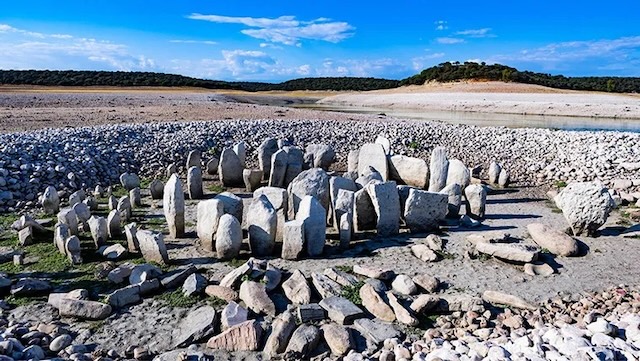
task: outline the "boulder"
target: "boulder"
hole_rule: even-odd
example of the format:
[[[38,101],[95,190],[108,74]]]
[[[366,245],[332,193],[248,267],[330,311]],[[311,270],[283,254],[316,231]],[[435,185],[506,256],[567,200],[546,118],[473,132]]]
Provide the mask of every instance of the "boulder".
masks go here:
[[[537,260],[540,249],[536,247],[522,244],[512,243],[488,243],[480,242],[475,245],[478,252],[490,255],[504,260],[522,263],[528,263]]]
[[[155,179],[150,183],[149,188],[152,200],[156,200],[163,199],[164,189],[164,184],[161,180],[157,179]]]
[[[319,330],[316,326],[303,324],[294,331],[286,348],[285,353],[291,355],[296,359],[305,359],[309,358],[311,352],[316,349],[320,341],[321,335]]]
[[[304,220],[300,219],[286,222],[284,225],[282,251],[281,256],[283,259],[294,260],[298,259],[301,255],[304,249],[305,243]]]
[[[332,218],[334,221],[337,230],[337,222],[341,216],[336,214],[336,203],[340,190],[345,190],[354,192],[358,190],[357,186],[355,182],[349,179],[342,177],[332,176],[329,181],[330,189],[330,201],[332,208],[334,211]],[[347,204],[342,204],[343,212],[348,210],[345,208],[348,208],[352,213],[353,209],[353,205],[349,206],[348,201]]]
[[[57,216],[58,222],[67,226],[71,235],[78,235],[78,228],[77,215],[73,209],[61,209]]]
[[[467,201],[466,206],[467,207],[466,212],[469,217],[476,219],[484,219],[485,215],[486,201],[487,193],[485,187],[479,184],[474,184],[466,187],[464,191],[466,200]]]
[[[286,175],[288,158],[288,154],[283,150],[279,150],[274,153],[271,159],[271,173],[269,179],[269,187],[281,187],[285,186],[285,179]]]
[[[396,320],[400,323],[411,326],[417,326],[419,323],[418,319],[407,309],[402,305],[400,303],[395,295],[391,292],[387,292],[386,295],[389,301],[389,304],[393,310],[396,316]]]
[[[378,135],[375,140],[374,143],[376,144],[380,144],[383,148],[385,152],[386,155],[390,155],[393,154],[391,150],[391,143],[389,139],[385,136],[381,135]]]
[[[12,296],[19,297],[28,297],[40,295],[47,292],[51,291],[52,287],[50,283],[44,280],[37,279],[33,278],[21,278],[12,286],[10,291]]]
[[[393,322],[396,318],[392,308],[388,305],[372,285],[368,284],[364,284],[359,291],[360,298],[361,298],[363,307],[373,315],[377,318],[383,321],[388,322]]]
[[[294,270],[291,276],[282,284],[282,288],[286,297],[294,304],[303,305],[311,303],[311,289],[303,273],[298,270]]]
[[[197,213],[196,232],[201,244],[202,248],[209,251],[215,251],[214,243],[219,225],[219,221],[224,213],[224,204],[218,199],[208,199],[210,200],[199,201],[197,207]]]
[[[428,183],[429,173],[429,169],[426,162],[422,159],[404,156],[405,155],[394,155],[389,158],[389,171],[390,179],[397,181],[400,183],[421,189],[427,188]]]
[[[185,205],[184,194],[182,188],[182,184],[178,176],[174,172],[164,187],[163,204],[163,210],[168,226],[171,237],[176,238],[184,237],[185,219],[184,221]]]
[[[257,190],[260,186],[262,178],[263,178],[263,174],[262,170],[250,169],[243,169],[243,180],[245,185],[245,189],[250,192]]]
[[[142,206],[141,195],[141,193],[140,188],[135,188],[129,191],[129,202],[131,207],[134,208],[138,208]]]
[[[188,191],[189,199],[202,199],[204,194],[203,195],[202,178],[202,171],[200,167],[193,166],[188,169],[187,178],[187,187]]]
[[[272,157],[279,149],[276,139],[272,138],[266,138],[257,149],[259,166],[260,170],[263,170],[264,178],[268,180],[271,174],[271,161]]]
[[[276,240],[282,243],[284,228],[288,212],[288,194],[286,190],[282,188],[272,187],[262,187],[254,192],[253,198],[257,198],[262,195],[265,195],[275,210],[277,215],[277,223]]]
[[[368,193],[371,198],[372,203],[377,216],[377,231],[380,236],[389,236],[398,234],[400,222],[400,201],[395,182],[391,181],[392,182],[380,183],[369,183],[366,187]]]
[[[80,241],[77,236],[71,236],[65,240],[64,246],[65,252],[71,264],[82,264],[81,249],[81,245]]]
[[[201,295],[204,291],[207,286],[207,279],[199,273],[191,273],[187,278],[182,286],[182,292],[183,296],[188,297],[192,297]]]
[[[355,348],[353,339],[348,329],[341,325],[334,323],[329,323],[321,326],[322,334],[333,355],[337,356],[341,356],[345,355],[348,351]]]
[[[324,275],[313,271],[312,275],[312,284],[318,293],[322,298],[326,298],[334,296],[340,296],[342,291],[342,287],[336,282]]]
[[[108,231],[109,229],[107,221],[104,217],[91,216],[88,222],[93,240],[96,247],[97,248],[105,244],[107,240],[108,236]]]
[[[136,233],[141,253],[145,260],[159,263],[160,264],[168,264],[169,259],[166,247],[163,238],[163,234],[145,230],[138,230],[138,232]]]
[[[498,184],[499,176],[501,172],[502,168],[500,164],[497,163],[492,161],[490,164],[488,172],[489,178],[489,183],[494,184]]]
[[[132,304],[140,302],[141,299],[140,294],[140,285],[131,285],[116,290],[106,296],[106,302],[114,308],[120,308]]]
[[[349,172],[354,172],[355,170],[356,174],[358,170],[359,150],[360,149],[355,149],[357,150],[353,150],[349,151],[347,159],[348,168],[347,168]]]
[[[118,201],[116,208],[119,212],[120,214],[120,218],[125,222],[129,221],[132,215],[132,208],[130,200],[131,199],[127,196],[122,196]]]
[[[441,193],[424,191],[415,189],[410,189],[409,196],[406,201],[405,206],[404,217],[406,224],[412,232],[423,232],[432,230],[438,228],[440,222],[444,220],[448,212],[448,195]]]
[[[355,231],[361,232],[367,230],[376,229],[377,215],[374,206],[367,190],[363,188],[354,193],[354,220]]]
[[[367,143],[360,148],[358,160],[358,171],[359,175],[364,175],[366,170],[368,172],[368,167],[372,167],[382,176],[382,180],[384,181],[388,180],[389,176],[387,157],[386,152],[381,144]]]
[[[202,163],[202,154],[200,150],[193,150],[188,153],[187,160],[185,168],[190,169],[191,167],[195,167],[200,168]]]
[[[304,156],[305,163],[309,164],[310,168],[321,168],[326,171],[328,171],[330,167],[335,161],[335,152],[331,146],[324,144],[311,144],[307,146]]]
[[[224,300],[228,302],[236,301],[240,298],[237,292],[231,288],[217,285],[210,285],[205,288],[205,292],[209,297],[218,298]]]
[[[112,313],[112,306],[100,302],[84,300],[79,300],[68,298],[64,298],[59,301],[58,305],[58,309],[61,316],[76,317],[74,318],[93,320],[102,320],[106,318]]]
[[[500,172],[498,181],[498,185],[503,188],[504,188],[508,187],[511,181],[510,176],[510,172],[507,170],[503,168]]]
[[[296,220],[302,220],[304,224],[304,239],[307,245],[307,254],[312,257],[320,256],[323,252],[326,240],[326,211],[314,196],[307,195],[300,202],[298,211],[296,216]]]
[[[361,275],[370,278],[376,279],[384,281],[389,281],[391,280],[396,276],[393,270],[386,269],[370,268],[358,265],[353,265],[353,273]]]
[[[216,195],[215,199],[221,201],[223,204],[223,209],[224,213],[230,214],[234,216],[242,224],[244,206],[241,198],[230,192],[223,192]]]
[[[172,344],[176,347],[185,347],[194,343],[196,343],[214,334],[216,325],[218,319],[216,310],[212,307],[207,305],[198,308],[190,312],[180,323],[177,329],[173,332],[172,339]]]
[[[251,320],[236,325],[209,339],[207,343],[207,348],[229,351],[254,351],[259,348],[262,334],[262,329],[257,320]]]
[[[125,247],[118,243],[108,246],[102,246],[98,249],[97,253],[104,257],[105,259],[110,260],[119,260],[127,255],[127,251]]]
[[[266,256],[271,255],[275,246],[275,240],[277,228],[277,215],[275,210],[265,195],[262,195],[257,198],[253,199],[247,217],[247,222],[249,237],[249,243],[252,254],[256,256]]]
[[[332,280],[336,282],[342,286],[348,287],[349,286],[355,286],[359,282],[357,278],[345,272],[339,270],[333,267],[331,267],[324,270],[323,274]]]
[[[440,301],[439,297],[431,295],[420,295],[415,299],[413,300],[409,307],[411,310],[417,314],[421,314],[426,313],[436,307]]]
[[[294,316],[290,311],[286,311],[279,315],[273,322],[271,328],[271,333],[267,339],[263,352],[270,358],[282,353],[286,350],[290,338],[296,327],[296,321]]]
[[[66,251],[65,244],[66,239],[70,237],[69,227],[65,224],[57,223],[54,229],[54,243],[61,254],[66,255]]]
[[[137,187],[140,187],[140,181],[139,177],[135,174],[131,173],[124,173],[120,175],[120,182],[123,187],[128,191]]]
[[[265,285],[252,281],[245,281],[240,285],[239,297],[245,304],[247,308],[258,314],[264,314],[270,316],[275,316],[276,312],[275,306],[273,302],[267,294]]]
[[[417,286],[414,282],[409,276],[405,275],[397,275],[393,282],[391,286],[394,291],[404,295],[412,295],[418,292]]]
[[[456,183],[449,185],[444,187],[439,193],[447,194],[448,198],[448,208],[447,217],[452,218],[459,218],[459,215],[462,202],[462,190],[460,185]]]
[[[243,184],[243,169],[242,164],[236,153],[230,148],[225,148],[221,154],[220,161],[218,167],[218,173],[220,180],[224,186],[229,187],[237,186]]]
[[[425,262],[433,262],[438,260],[438,255],[431,249],[427,245],[423,244],[417,244],[411,246],[411,250],[412,254],[421,260]]]
[[[328,315],[331,320],[339,324],[344,325],[351,324],[356,319],[364,317],[363,311],[353,303],[345,298],[340,296],[334,296],[328,297],[320,301],[319,305],[326,310]]]
[[[447,172],[447,178],[446,185],[454,184],[455,183],[460,185],[463,190],[470,184],[471,179],[471,175],[468,167],[461,161],[457,159],[450,159]]]
[[[395,338],[399,338],[402,334],[397,330],[396,330],[392,324],[385,323],[377,320],[370,320],[366,318],[362,318],[354,321],[354,328],[359,331],[362,335],[373,343],[377,345],[382,344],[385,340]]]
[[[524,309],[534,311],[539,308],[531,304],[520,297],[496,291],[487,290],[483,293],[482,298],[485,301],[494,305],[505,305],[510,307]]]
[[[137,224],[135,223],[131,223],[124,226],[125,234],[125,235],[127,239],[127,248],[130,253],[134,253],[139,251],[139,243],[137,239]]]
[[[319,168],[314,168],[302,172],[293,180],[289,186],[288,192],[289,198],[289,219],[296,219],[296,216],[300,203],[305,196],[311,196],[315,197],[325,210],[329,210],[330,199],[329,177],[325,171]]]
[[[439,280],[435,277],[424,274],[420,274],[422,275],[417,275],[412,278],[413,282],[418,286],[427,292],[432,293],[436,292],[440,284]]]
[[[548,250],[555,255],[564,256],[574,256],[578,254],[579,250],[577,241],[563,232],[549,228],[548,226],[538,223],[535,223],[527,225],[527,231],[537,245]]]
[[[216,239],[215,248],[218,258],[224,260],[235,259],[239,254],[243,239],[243,235],[240,222],[231,214],[225,214],[220,217],[216,234]]]
[[[285,186],[287,186],[303,171],[304,163],[304,153],[301,148],[290,146],[284,146],[282,149],[286,152],[288,157],[287,162],[287,170],[285,176]]]
[[[373,167],[369,166],[364,170],[363,174],[358,176],[355,181],[358,188],[362,188],[371,182],[377,182],[382,183],[383,179],[382,175]]]
[[[40,198],[40,204],[42,205],[43,209],[46,214],[55,214],[59,212],[60,206],[60,199],[56,190],[53,186],[48,186],[45,190]]]
[[[598,228],[604,225],[611,211],[615,205],[608,190],[601,185],[595,182],[574,182],[565,187],[554,199],[555,203],[562,211],[565,217],[570,225],[575,236],[586,235],[594,235]]]
[[[539,262],[527,263],[524,266],[524,272],[529,275],[534,276],[545,276],[543,277],[549,276],[555,273],[554,269],[546,263],[537,261]]]
[[[247,321],[248,319],[248,310],[240,305],[234,301],[230,301],[224,308],[221,313],[221,327],[222,331],[226,330],[232,327]]]
[[[213,156],[206,164],[205,168],[208,175],[217,175],[218,173],[219,159],[214,157]]]
[[[430,172],[429,187],[428,191],[433,192],[439,192],[446,186],[448,173],[449,163],[447,159],[447,152],[446,148],[442,147],[435,147],[431,153],[429,174]]]
[[[240,142],[234,145],[233,149],[236,154],[238,157],[244,169],[246,162],[246,149],[247,145],[245,141],[240,141]]]

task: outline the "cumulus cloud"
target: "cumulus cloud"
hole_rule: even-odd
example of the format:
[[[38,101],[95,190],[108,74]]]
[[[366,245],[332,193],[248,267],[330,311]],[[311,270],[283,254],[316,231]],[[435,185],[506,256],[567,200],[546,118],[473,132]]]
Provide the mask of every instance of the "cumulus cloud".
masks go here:
[[[452,44],[456,44],[465,43],[465,40],[460,38],[450,37],[438,37],[440,38],[436,38],[436,42],[440,44],[450,45]]]
[[[283,16],[276,18],[267,18],[237,17],[214,15],[206,15],[194,13],[188,16],[189,19],[207,21],[216,23],[235,24],[240,24],[250,28],[241,30],[241,33],[251,37],[273,43],[278,43],[289,45],[301,46],[301,40],[316,40],[337,43],[353,35],[355,28],[346,22],[335,21],[325,18],[319,18],[309,21],[302,21],[298,20],[293,16]]]

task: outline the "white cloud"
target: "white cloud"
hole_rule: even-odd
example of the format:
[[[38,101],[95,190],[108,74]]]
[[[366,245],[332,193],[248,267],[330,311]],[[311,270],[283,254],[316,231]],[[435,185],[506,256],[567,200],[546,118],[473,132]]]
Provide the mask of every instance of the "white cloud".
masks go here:
[[[451,37],[438,37],[440,38],[436,38],[436,42],[437,42],[440,44],[445,44],[447,45],[464,43],[466,41],[463,39]]]
[[[447,30],[448,28],[448,22],[443,20],[439,20],[434,22],[434,23],[436,26],[435,30],[440,31]]]
[[[289,45],[301,46],[301,40],[318,40],[335,43],[339,42],[353,35],[354,27],[346,22],[332,21],[331,19],[321,18],[309,21],[302,21],[298,20],[293,16],[283,16],[276,18],[232,17],[228,16],[212,15],[192,14],[187,18],[197,20],[202,20],[217,23],[222,23],[241,24],[250,28],[241,30],[243,34],[272,43],[278,43]]]
[[[461,31],[456,32],[455,35],[465,36],[467,37],[476,38],[495,37],[495,35],[491,34],[491,28],[484,28],[480,29],[473,29]]]
[[[419,71],[425,69],[429,65],[435,65],[433,60],[443,58],[446,54],[442,52],[437,52],[439,53],[434,53],[421,56],[415,57],[411,59],[412,63],[412,69],[415,71]]]
[[[212,45],[217,45],[218,43],[214,41],[192,40],[186,40],[174,39],[176,40],[172,40],[168,41],[171,43],[186,44],[193,44]]]

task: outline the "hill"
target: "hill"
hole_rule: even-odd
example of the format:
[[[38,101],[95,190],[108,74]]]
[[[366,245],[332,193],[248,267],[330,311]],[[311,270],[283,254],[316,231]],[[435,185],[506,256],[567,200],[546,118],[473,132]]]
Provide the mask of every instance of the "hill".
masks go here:
[[[640,93],[640,78],[636,77],[566,77],[562,75],[553,75],[528,71],[520,71],[515,68],[498,64],[488,65],[484,63],[467,62],[463,63],[455,62],[445,62],[433,67],[427,68],[420,73],[401,81],[399,85],[422,85],[429,81],[448,82],[462,80],[483,80],[513,82],[538,85],[561,89],[629,93]]]

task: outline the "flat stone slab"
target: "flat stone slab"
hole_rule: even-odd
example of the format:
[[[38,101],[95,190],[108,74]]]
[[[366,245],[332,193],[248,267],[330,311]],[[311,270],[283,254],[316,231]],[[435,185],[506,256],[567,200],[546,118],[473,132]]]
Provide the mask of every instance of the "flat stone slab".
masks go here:
[[[529,263],[537,260],[540,250],[540,248],[534,246],[515,243],[485,243],[481,242],[476,244],[477,251],[486,254],[505,260],[522,263]]]
[[[356,319],[364,317],[364,314],[362,310],[352,302],[345,298],[338,296],[324,298],[319,304],[323,308],[327,311],[329,318],[335,322],[342,325],[351,324]]]
[[[392,324],[384,323],[379,321],[362,318],[354,321],[354,327],[364,336],[368,339],[377,345],[381,344],[387,339],[393,338],[397,338],[401,337],[402,333],[395,328]]]

